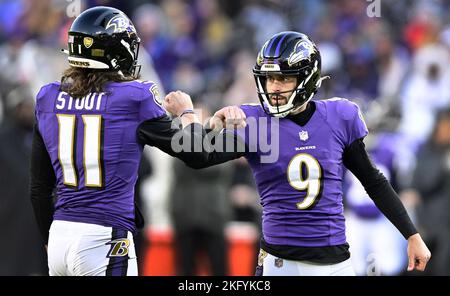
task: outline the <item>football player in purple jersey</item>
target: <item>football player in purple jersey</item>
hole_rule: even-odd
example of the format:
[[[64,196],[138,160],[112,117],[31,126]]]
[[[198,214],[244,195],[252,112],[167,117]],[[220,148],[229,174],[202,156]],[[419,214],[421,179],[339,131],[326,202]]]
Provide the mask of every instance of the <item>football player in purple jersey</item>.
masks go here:
[[[321,75],[321,56],[316,46],[306,35],[295,32],[282,32],[270,38],[259,52],[253,72],[261,105],[247,105],[227,107],[217,111],[211,122],[211,126],[230,120],[238,122],[246,117],[247,127],[222,133],[225,139],[243,145],[243,149],[228,150],[224,153],[211,152],[206,156],[207,160],[197,164],[198,169],[243,156],[247,159],[252,169],[263,207],[261,248],[256,273],[263,275],[355,275],[350,260],[349,246],[345,234],[345,222],[343,214],[342,190],[344,167],[348,168],[361,182],[370,197],[383,214],[391,221],[408,242],[408,270],[416,269],[423,271],[431,255],[395,192],[385,177],[373,164],[367,154],[363,140],[368,131],[357,105],[345,99],[311,100],[324,79]],[[271,143],[275,157],[264,158],[269,150],[260,143]],[[166,108],[171,114],[180,114],[182,109],[174,105]],[[180,100],[189,100],[189,95],[178,92],[175,97]]]
[[[124,13],[114,8],[100,6],[86,10],[75,19],[68,33],[68,61],[70,66],[65,72],[60,82],[51,83],[43,86],[37,95],[31,166],[31,199],[38,224],[48,250],[49,275],[137,275],[137,266],[133,235],[143,223],[142,218],[134,203],[134,191],[141,154],[144,144],[155,146],[187,163],[203,161],[204,155],[196,152],[173,151],[167,141],[159,141],[159,137],[170,139],[178,132],[162,105],[157,86],[153,82],[137,81],[140,67],[137,61],[140,40],[132,23]],[[184,110],[179,115],[183,127],[193,124],[200,127],[198,136],[202,138],[202,127],[193,111],[192,102],[184,99],[176,106]],[[176,92],[165,97],[170,107],[177,102]],[[180,130],[196,137],[196,128]]]

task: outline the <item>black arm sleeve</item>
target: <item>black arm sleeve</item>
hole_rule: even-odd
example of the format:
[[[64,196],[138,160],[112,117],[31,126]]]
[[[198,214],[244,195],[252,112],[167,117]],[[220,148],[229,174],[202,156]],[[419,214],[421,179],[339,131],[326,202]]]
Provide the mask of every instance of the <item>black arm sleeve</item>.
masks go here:
[[[32,146],[30,169],[30,196],[36,220],[45,244],[47,244],[49,235],[49,231],[53,218],[54,206],[53,208],[52,193],[56,182],[56,178],[49,155],[47,151],[42,138],[35,124],[34,130]]]
[[[229,134],[216,134],[197,123],[191,124],[182,129],[167,116],[145,121],[138,126],[138,138],[141,143],[156,147],[174,157],[178,158],[184,162],[190,167],[197,169],[208,167],[228,161],[245,155],[244,149],[232,149],[239,152],[228,152],[227,145],[235,147],[243,143],[238,141],[236,136]],[[216,149],[219,145],[220,149]]]
[[[365,146],[361,138],[353,142],[350,146],[345,149],[343,157],[344,165],[357,177],[364,187],[366,191],[375,204],[380,210],[402,234],[406,239],[417,232],[417,231],[406,211],[398,196],[384,175],[373,165],[365,149]]]

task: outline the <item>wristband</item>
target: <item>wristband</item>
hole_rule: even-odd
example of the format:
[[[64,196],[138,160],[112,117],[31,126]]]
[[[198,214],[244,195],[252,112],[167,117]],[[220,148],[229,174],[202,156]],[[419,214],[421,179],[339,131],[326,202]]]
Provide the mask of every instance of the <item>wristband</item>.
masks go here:
[[[180,117],[180,119],[183,115],[188,114],[195,114],[194,110],[190,109],[187,109],[183,111],[178,117]]]

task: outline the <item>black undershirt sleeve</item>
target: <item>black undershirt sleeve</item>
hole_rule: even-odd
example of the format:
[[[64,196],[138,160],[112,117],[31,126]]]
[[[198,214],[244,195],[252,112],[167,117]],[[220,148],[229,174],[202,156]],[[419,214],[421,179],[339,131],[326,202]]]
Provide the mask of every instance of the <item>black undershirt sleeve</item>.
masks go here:
[[[140,124],[137,132],[140,143],[156,147],[174,157],[178,158],[184,162],[190,167],[197,169],[205,168],[232,160],[240,157],[244,155],[243,149],[234,149],[230,152],[226,152],[229,146],[236,147],[236,145],[244,145],[235,135],[226,133],[214,133],[212,130],[206,129],[199,123],[194,123],[187,126],[183,129],[178,125],[173,122],[171,118],[166,115],[162,117],[145,121]]]
[[[176,157],[185,162],[188,166],[198,169],[208,167],[235,159],[245,155],[243,148],[245,144],[237,138],[234,134],[224,133],[215,133],[210,130],[206,130],[201,124],[195,123],[189,125],[183,129],[173,123],[171,118],[166,115],[159,118],[148,120],[141,123],[138,128],[137,133],[138,139],[141,144],[145,144],[156,147],[174,157]],[[51,161],[42,138],[36,125],[34,129],[31,160],[31,172],[30,195],[38,226],[45,243],[47,243],[49,230],[53,219],[54,207],[52,198],[52,194],[56,183],[56,178]],[[229,146],[233,147],[242,146],[238,149],[234,149],[230,152],[226,152]],[[177,142],[177,146],[172,144]]]
[[[205,127],[207,143],[208,143],[208,150],[206,162],[204,163],[202,167],[208,167],[226,162],[230,160],[236,159],[245,156],[249,156],[249,151],[248,147],[243,139],[238,136],[231,130],[225,132],[224,130],[220,131],[216,131],[209,128],[208,123]]]
[[[417,231],[406,211],[398,196],[386,178],[372,163],[366,151],[364,143],[362,139],[358,139],[345,149],[343,156],[344,165],[356,176],[364,187],[366,191],[375,204],[380,210],[402,234],[407,239]]]
[[[30,196],[36,220],[43,239],[45,244],[48,244],[49,231],[53,218],[54,207],[53,204],[52,195],[56,182],[56,178],[49,155],[42,138],[36,125],[35,124],[33,136],[31,157],[30,170]]]

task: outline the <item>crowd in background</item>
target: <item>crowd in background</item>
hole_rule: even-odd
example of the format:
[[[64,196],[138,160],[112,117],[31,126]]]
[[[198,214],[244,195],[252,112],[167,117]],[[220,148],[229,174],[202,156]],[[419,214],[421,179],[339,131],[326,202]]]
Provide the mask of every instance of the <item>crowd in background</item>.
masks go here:
[[[261,0],[166,0],[162,1],[138,0],[120,1],[110,0],[0,0],[0,183],[0,230],[10,244],[0,244],[0,252],[11,260],[0,263],[0,275],[29,274],[45,274],[45,252],[39,241],[28,197],[28,163],[33,117],[34,96],[42,85],[60,79],[61,74],[68,65],[60,49],[66,47],[67,31],[73,20],[72,12],[81,4],[80,11],[99,4],[119,8],[132,18],[141,39],[142,78],[158,80],[164,92],[180,89],[190,94],[195,104],[210,112],[224,106],[258,101],[252,71],[258,50],[269,37],[280,31],[293,30],[307,33],[317,44],[322,56],[322,74],[331,76],[323,84],[315,99],[343,97],[359,103],[371,133],[366,142],[370,150],[387,149],[390,156],[387,168],[392,182],[431,250],[433,256],[426,274],[450,276],[450,4],[449,0],[421,0],[409,1],[387,0]],[[177,237],[184,245],[183,237],[202,236],[204,232],[217,239],[212,244],[222,241],[227,222],[239,220],[259,225],[258,198],[244,161],[238,161],[210,172],[226,176],[218,181],[204,176],[207,172],[198,172],[198,178],[212,187],[191,194],[198,195],[198,202],[193,201],[190,206],[204,208],[187,216],[181,205],[183,192],[176,192],[182,177],[173,175],[173,165],[180,174],[179,164],[166,159],[163,170],[153,169],[153,175],[165,173],[168,187],[175,190],[166,190],[162,202],[151,195],[152,190],[142,190],[143,199],[154,203],[146,207],[150,227],[165,221],[179,231]],[[371,255],[386,247],[405,255],[402,239],[390,225],[379,233],[374,231],[373,246],[356,246],[363,255],[356,264],[358,275],[371,274]],[[348,200],[348,220],[361,226],[368,222],[391,225],[382,217],[360,215]],[[403,274],[407,259],[399,255],[388,262],[377,274]],[[350,241],[370,242],[360,237],[349,231]],[[227,273],[223,263],[217,262],[217,274]],[[181,273],[194,273],[187,265],[192,263],[185,261]],[[211,229],[187,229],[191,225],[208,225]],[[368,14],[369,5],[378,9],[378,16]],[[394,243],[382,246],[384,233]],[[196,175],[186,170],[185,174],[194,179]],[[212,199],[210,207],[205,207],[208,197]]]

